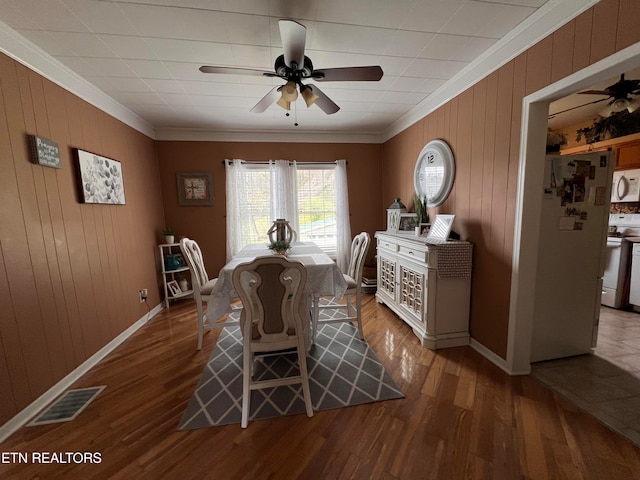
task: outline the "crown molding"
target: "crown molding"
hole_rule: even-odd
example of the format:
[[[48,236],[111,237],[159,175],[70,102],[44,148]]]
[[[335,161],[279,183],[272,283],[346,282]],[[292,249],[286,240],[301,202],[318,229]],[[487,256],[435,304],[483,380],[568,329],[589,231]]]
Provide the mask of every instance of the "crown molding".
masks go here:
[[[190,129],[157,129],[155,140],[176,141],[255,142],[313,143],[367,143],[382,144],[382,138],[380,134],[354,134],[335,132],[303,132],[271,131],[254,131],[250,132],[238,131],[214,131]]]
[[[434,92],[395,122],[387,129],[382,134],[383,141],[387,141],[465,91],[568,22],[596,4],[600,0],[549,0],[548,2],[476,59],[470,63]]]
[[[152,125],[84,79],[36,45],[0,21],[0,51],[61,87],[100,109],[150,138],[155,139],[155,132]]]

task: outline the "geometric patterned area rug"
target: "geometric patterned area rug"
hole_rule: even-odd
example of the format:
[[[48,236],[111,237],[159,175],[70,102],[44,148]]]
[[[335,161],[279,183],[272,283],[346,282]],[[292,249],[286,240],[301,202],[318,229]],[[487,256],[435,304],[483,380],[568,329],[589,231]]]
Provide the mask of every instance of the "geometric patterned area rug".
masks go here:
[[[323,324],[319,329],[316,340],[307,357],[313,411],[332,409],[404,397],[367,343],[358,338],[357,329],[349,323]],[[178,426],[180,431],[241,422],[242,373],[242,341],[239,327],[222,329],[216,345]],[[300,384],[252,391],[250,421],[287,415],[304,414],[305,408]],[[254,374],[261,379],[298,374],[297,354],[255,357]]]

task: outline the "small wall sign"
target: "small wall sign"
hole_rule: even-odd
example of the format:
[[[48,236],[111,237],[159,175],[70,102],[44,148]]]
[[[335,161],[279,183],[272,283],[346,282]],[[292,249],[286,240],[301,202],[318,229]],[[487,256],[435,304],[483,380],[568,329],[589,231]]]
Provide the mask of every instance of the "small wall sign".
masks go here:
[[[29,135],[29,140],[31,151],[31,161],[35,164],[56,168],[61,168],[61,162],[58,144],[55,142],[46,138],[33,135]]]

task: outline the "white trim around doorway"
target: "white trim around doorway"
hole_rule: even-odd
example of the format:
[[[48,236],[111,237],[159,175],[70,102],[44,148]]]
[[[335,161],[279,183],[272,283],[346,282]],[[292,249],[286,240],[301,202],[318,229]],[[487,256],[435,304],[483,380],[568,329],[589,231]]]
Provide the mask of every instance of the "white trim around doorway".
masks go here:
[[[640,62],[640,42],[618,52],[528,96],[523,99],[523,106],[517,200],[514,239],[506,366],[507,372],[513,375],[528,374],[531,369],[530,362],[532,329],[534,318],[533,290],[535,283],[542,197],[539,188],[542,183],[546,140],[548,109],[549,103],[638,66]]]

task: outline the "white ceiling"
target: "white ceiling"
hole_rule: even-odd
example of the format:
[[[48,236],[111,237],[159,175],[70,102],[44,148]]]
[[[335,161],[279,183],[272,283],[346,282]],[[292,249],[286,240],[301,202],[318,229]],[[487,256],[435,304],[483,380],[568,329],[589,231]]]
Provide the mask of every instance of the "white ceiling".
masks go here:
[[[275,133],[388,136],[447,100],[598,0],[178,0],[0,0],[0,49],[109,112],[127,112],[140,124],[157,139],[217,132],[227,139],[239,134]],[[279,18],[292,18],[307,26],[306,54],[317,68],[380,65],[385,73],[380,82],[324,82],[320,88],[342,108],[336,115],[326,115],[316,105],[308,109],[300,98],[288,118],[276,104],[260,115],[248,112],[280,79],[255,76],[203,74],[198,69],[202,64],[272,70],[275,58],[283,52],[277,22]],[[85,80],[100,90],[79,86]],[[293,127],[295,114],[299,127]]]

